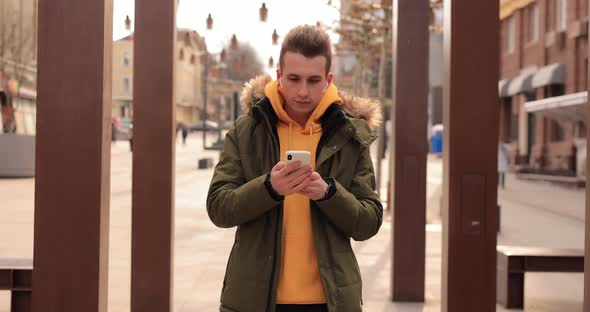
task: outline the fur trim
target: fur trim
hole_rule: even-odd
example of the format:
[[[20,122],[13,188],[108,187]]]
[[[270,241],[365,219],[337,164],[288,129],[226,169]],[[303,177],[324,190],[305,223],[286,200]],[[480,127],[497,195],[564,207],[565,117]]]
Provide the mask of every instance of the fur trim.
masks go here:
[[[343,99],[342,108],[346,113],[354,118],[363,119],[367,121],[369,127],[373,129],[378,127],[382,124],[383,115],[380,103],[370,99],[352,96],[342,91],[339,91],[339,96]],[[263,76],[258,76],[245,83],[241,95],[241,100],[243,104],[242,110],[247,113],[252,109],[253,105],[265,96],[264,89],[267,84],[273,80],[269,75],[261,75]]]

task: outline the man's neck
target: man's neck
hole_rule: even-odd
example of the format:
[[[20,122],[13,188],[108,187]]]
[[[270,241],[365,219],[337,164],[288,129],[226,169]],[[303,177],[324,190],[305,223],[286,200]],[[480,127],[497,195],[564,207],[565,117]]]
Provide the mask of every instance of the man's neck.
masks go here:
[[[308,120],[311,115],[311,112],[307,114],[303,114],[292,111],[288,105],[285,105],[284,110],[285,108],[285,111],[289,117],[303,128],[307,123]]]

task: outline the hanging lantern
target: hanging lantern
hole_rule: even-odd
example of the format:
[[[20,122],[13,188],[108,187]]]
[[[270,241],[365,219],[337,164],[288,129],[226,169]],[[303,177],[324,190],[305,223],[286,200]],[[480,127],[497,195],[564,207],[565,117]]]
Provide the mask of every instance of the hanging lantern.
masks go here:
[[[268,66],[269,68],[273,68],[274,66],[274,60],[272,56],[271,56],[268,61]]]
[[[129,15],[127,15],[125,19],[125,28],[128,32],[131,28],[131,21]]]
[[[279,36],[278,35],[276,29],[275,29],[272,35],[272,41],[273,45],[277,45],[278,43]]]
[[[206,21],[207,29],[210,30],[212,29],[213,25],[213,20],[211,14],[210,15],[209,13]]]
[[[265,3],[262,3],[262,7],[259,10],[260,21],[262,22],[266,22],[267,20],[268,14],[268,10]]]
[[[225,63],[226,57],[226,51],[224,48],[220,53],[220,61],[221,63]]]
[[[231,46],[230,44],[231,49],[238,49],[238,42],[237,38],[235,34],[233,34],[231,40]]]

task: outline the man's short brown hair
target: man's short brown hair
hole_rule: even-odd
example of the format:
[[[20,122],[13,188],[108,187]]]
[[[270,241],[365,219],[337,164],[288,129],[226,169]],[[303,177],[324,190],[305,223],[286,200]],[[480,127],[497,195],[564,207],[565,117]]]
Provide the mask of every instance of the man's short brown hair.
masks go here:
[[[308,58],[312,58],[318,56],[324,56],[326,59],[326,75],[330,71],[332,55],[332,46],[331,41],[327,33],[316,26],[306,25],[301,25],[290,30],[283,41],[280,53],[279,63],[282,70],[284,63],[284,56],[286,52],[292,52],[301,54]]]

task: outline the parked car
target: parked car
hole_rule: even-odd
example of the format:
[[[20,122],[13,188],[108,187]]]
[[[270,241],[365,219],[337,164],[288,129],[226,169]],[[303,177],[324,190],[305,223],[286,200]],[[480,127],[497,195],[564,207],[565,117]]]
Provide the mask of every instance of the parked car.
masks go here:
[[[112,141],[122,140],[131,141],[133,132],[133,126],[132,122],[129,118],[121,117],[112,117]]]
[[[219,130],[219,126],[216,122],[209,120],[208,119],[205,123],[205,130],[208,132],[215,132]],[[203,123],[202,121],[198,121],[194,123],[187,126],[187,128],[189,132],[202,131],[204,130]]]

